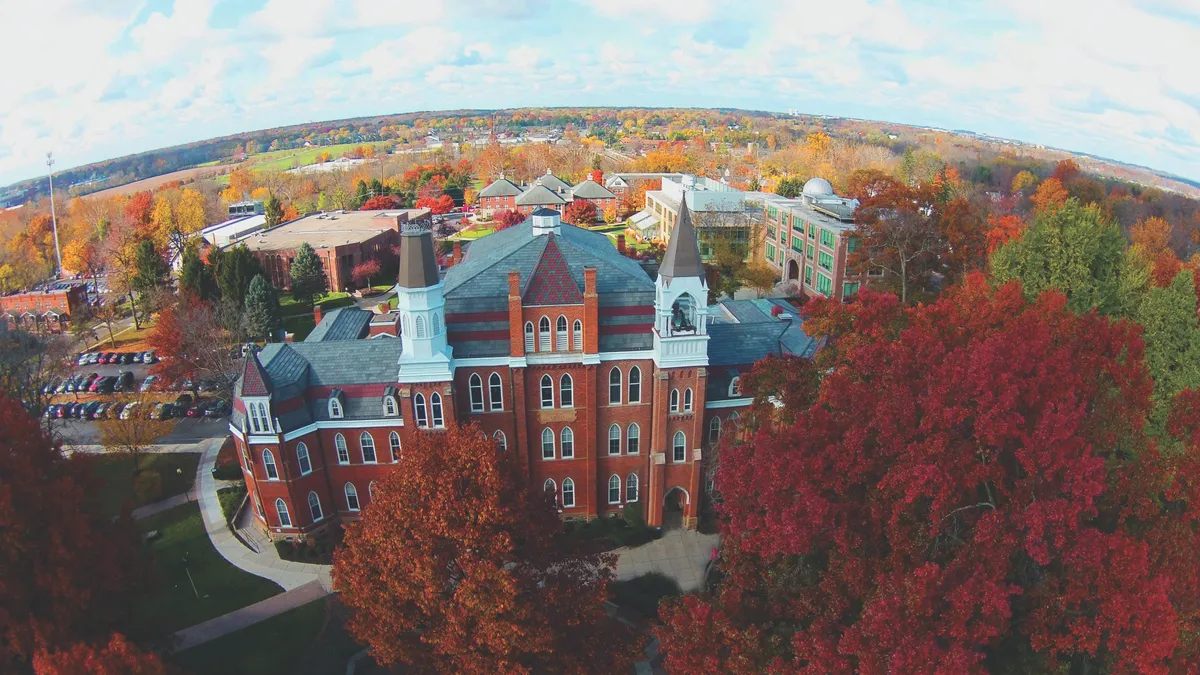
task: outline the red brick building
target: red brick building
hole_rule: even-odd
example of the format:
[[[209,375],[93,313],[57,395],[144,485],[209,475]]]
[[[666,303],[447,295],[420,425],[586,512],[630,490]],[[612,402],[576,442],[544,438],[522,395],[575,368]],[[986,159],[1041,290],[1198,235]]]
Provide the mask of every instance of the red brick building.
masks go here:
[[[532,482],[555,494],[563,518],[595,518],[639,505],[650,525],[695,525],[708,484],[709,456],[738,424],[739,410],[751,402],[738,389],[739,375],[764,355],[782,352],[809,354],[816,345],[804,334],[794,308],[768,301],[738,301],[710,307],[695,234],[685,206],[656,279],[652,280],[636,262],[619,254],[606,236],[562,223],[556,211],[538,209],[527,222],[472,242],[461,261],[440,275],[428,231],[403,232],[398,295],[399,337],[369,337],[368,322],[344,311],[328,314],[305,342],[269,345],[248,361],[237,388],[231,428],[240,450],[255,513],[274,538],[304,538],[332,523],[354,518],[371,497],[373,482],[415,434],[436,433],[455,423],[475,423],[504,450],[516,453]]]
[[[20,327],[35,331],[62,332],[69,324],[69,318],[88,305],[88,296],[85,283],[65,282],[53,282],[43,288],[4,295],[0,295],[0,317],[12,328]]]
[[[539,208],[546,208],[561,212],[571,202],[577,199],[591,201],[596,205],[598,213],[602,213],[606,207],[616,202],[617,196],[590,176],[582,182],[573,187],[553,174],[549,168],[544,175],[538,177],[532,184],[522,187],[506,179],[502,174],[492,183],[479,192],[478,207],[482,215],[489,217],[498,210],[515,210],[527,216]]]

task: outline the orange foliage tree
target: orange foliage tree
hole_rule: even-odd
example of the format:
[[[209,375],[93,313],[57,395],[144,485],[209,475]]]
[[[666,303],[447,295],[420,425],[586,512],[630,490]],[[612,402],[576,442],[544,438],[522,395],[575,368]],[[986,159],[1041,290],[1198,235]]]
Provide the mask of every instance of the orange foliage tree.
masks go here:
[[[413,672],[469,674],[516,673],[628,673],[640,650],[630,630],[608,618],[602,606],[615,561],[612,554],[587,554],[566,539],[551,496],[527,484],[516,453],[503,450],[474,425],[419,433],[405,447],[397,466],[379,480],[359,522],[348,525],[343,547],[335,553],[332,575],[343,602],[354,611],[347,625],[352,636],[368,646],[373,659],[386,667],[400,665]]]
[[[1040,185],[1032,198],[1033,203],[1038,211],[1043,211],[1061,206],[1066,203],[1068,196],[1067,191],[1059,179],[1051,177],[1047,179]]]
[[[1001,216],[993,215],[989,216],[989,223],[987,232],[988,252],[990,254],[1009,241],[1020,238],[1025,231],[1026,225],[1020,217],[1012,214]]]
[[[119,634],[113,634],[108,644],[96,646],[80,643],[62,651],[50,652],[43,651],[36,656],[33,665],[35,675],[164,675],[171,672],[155,653],[142,651]]]
[[[1138,222],[1132,226],[1130,232],[1131,243],[1135,246],[1141,246],[1144,253],[1148,260],[1156,260],[1160,254],[1169,249],[1169,245],[1171,234],[1171,225],[1161,217],[1151,217]]]

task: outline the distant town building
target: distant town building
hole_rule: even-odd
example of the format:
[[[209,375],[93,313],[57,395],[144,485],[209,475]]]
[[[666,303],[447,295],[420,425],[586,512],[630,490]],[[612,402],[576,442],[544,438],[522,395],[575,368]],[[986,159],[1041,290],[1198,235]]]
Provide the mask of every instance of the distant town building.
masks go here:
[[[565,206],[577,198],[594,202],[599,212],[616,201],[616,195],[590,178],[573,187],[553,174],[548,168],[545,173],[523,188],[501,175],[478,194],[478,205],[480,214],[488,218],[497,211],[506,209],[517,211],[527,216],[539,208],[548,208],[561,212]]]
[[[263,200],[244,200],[229,204],[228,213],[230,219],[254,215],[260,215],[265,213],[265,205]]]
[[[88,297],[86,283],[62,281],[51,283],[33,290],[0,295],[0,316],[11,329],[18,327],[37,332],[60,332],[66,329],[72,316],[88,306]]]
[[[623,197],[642,183],[666,179],[681,180],[684,174],[680,173],[631,173],[611,173],[605,177],[605,187],[612,192],[619,198]]]

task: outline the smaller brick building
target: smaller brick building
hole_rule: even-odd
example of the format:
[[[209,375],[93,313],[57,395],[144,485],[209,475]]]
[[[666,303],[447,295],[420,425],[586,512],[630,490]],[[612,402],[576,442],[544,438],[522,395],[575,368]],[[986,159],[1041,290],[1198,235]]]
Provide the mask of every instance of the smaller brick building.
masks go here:
[[[536,178],[534,182],[524,187],[519,186],[501,175],[492,183],[479,192],[478,207],[481,214],[488,217],[500,210],[513,210],[527,216],[542,207],[562,212],[569,203],[577,199],[591,201],[596,205],[598,213],[602,213],[605,208],[616,202],[617,196],[590,176],[582,182],[572,187],[547,169],[545,174]]]
[[[82,283],[64,281],[49,284],[42,288],[0,296],[0,319],[4,320],[10,328],[21,327],[31,330],[59,332],[67,327],[70,317],[87,306],[88,299],[86,285]]]

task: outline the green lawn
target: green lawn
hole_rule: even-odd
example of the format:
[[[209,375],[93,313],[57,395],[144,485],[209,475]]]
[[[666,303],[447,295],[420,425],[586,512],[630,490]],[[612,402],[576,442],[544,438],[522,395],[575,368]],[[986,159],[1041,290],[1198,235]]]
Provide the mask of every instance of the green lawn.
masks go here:
[[[211,545],[197,504],[189,503],[139,521],[139,525],[145,533],[156,529],[160,535],[147,545],[158,574],[158,589],[137,608],[139,622],[167,633],[173,632],[252,604],[282,592],[281,588],[272,582],[239,570],[226,561]],[[187,557],[186,569],[183,561]]]
[[[327,310],[350,305],[354,303],[354,299],[349,293],[343,292],[332,292],[318,297],[314,303],[321,306],[323,310]],[[305,306],[293,297],[290,293],[281,293],[279,296],[279,303],[284,315],[293,314],[300,308]]]
[[[285,331],[294,334],[293,341],[298,342],[303,341],[315,327],[315,317],[311,314],[300,314],[293,316],[284,318],[282,322]]]
[[[316,163],[317,156],[324,152],[328,152],[333,160],[337,158],[359,146],[379,146],[385,144],[380,142],[370,142],[368,143],[352,143],[281,150],[261,153],[247,158],[243,165],[253,171],[282,171],[297,167]]]
[[[142,506],[133,490],[133,479],[134,461],[132,457],[124,453],[99,455],[95,457],[95,471],[103,487],[101,493],[105,512],[117,516],[121,511],[122,503],[127,499],[131,501],[134,507]],[[186,492],[193,486],[200,453],[159,453],[142,455],[140,460],[143,471],[152,470],[158,472],[162,480],[162,499]]]
[[[176,664],[192,675],[269,675],[285,673],[291,675],[321,675],[344,672],[349,658],[361,650],[332,618],[326,625],[326,599],[315,601],[232,634],[172,656]]]
[[[494,228],[482,227],[477,227],[460,232],[446,239],[451,240],[465,240],[469,241],[478,239],[491,234],[495,232]]]

